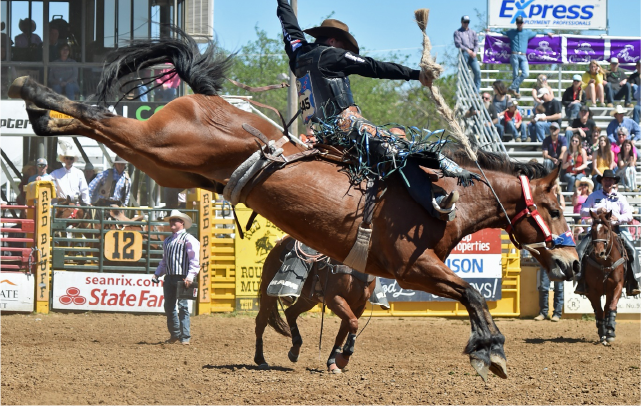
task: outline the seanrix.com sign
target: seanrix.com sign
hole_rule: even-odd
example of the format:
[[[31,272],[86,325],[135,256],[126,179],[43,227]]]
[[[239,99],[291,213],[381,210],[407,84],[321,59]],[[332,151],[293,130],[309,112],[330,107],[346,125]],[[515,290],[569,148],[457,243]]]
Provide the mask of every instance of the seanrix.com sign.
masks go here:
[[[450,255],[446,258],[445,263],[454,273],[469,283],[482,294],[486,301],[495,301],[501,299],[502,263],[500,229],[486,229],[465,237],[454,249]],[[452,300],[421,291],[404,289],[399,286],[396,280],[381,278],[383,288],[389,302],[408,302],[448,301]]]
[[[515,22],[517,17],[521,16],[524,21],[524,28],[537,29],[542,29],[593,30],[607,30],[607,0],[488,0],[488,26],[500,28],[516,28]]]

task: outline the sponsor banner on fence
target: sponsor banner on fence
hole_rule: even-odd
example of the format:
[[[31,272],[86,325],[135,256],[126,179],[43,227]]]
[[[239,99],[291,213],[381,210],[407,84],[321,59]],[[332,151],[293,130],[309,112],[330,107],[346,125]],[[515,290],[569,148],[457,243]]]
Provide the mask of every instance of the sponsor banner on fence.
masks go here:
[[[34,312],[34,307],[35,275],[27,274],[20,272],[2,272],[0,275],[0,311]]]
[[[570,63],[588,63],[592,60],[603,61],[607,59],[605,52],[606,45],[604,39],[590,38],[566,37],[566,60]]]
[[[576,30],[607,30],[607,0],[488,0],[488,26],[493,27],[515,28],[516,17],[522,17],[524,22],[524,28],[539,29]]]
[[[616,40],[612,39],[610,42],[610,53],[611,57],[616,57],[619,59],[619,63],[634,63],[638,62],[641,58],[641,39],[631,40]]]
[[[590,314],[594,313],[590,300],[586,297],[574,294],[574,282],[570,281],[566,281],[564,284],[564,313],[571,314]],[[626,296],[624,287],[620,301],[619,299],[617,306],[617,313],[641,313],[641,297],[630,297]],[[601,299],[601,305],[604,306],[606,299],[604,295]]]
[[[465,237],[445,260],[445,264],[457,275],[469,283],[482,294],[486,301],[495,301],[501,299],[502,262],[500,229],[486,229]],[[404,289],[399,286],[396,280],[383,278],[381,282],[389,302],[399,302],[414,301],[418,302],[431,301],[450,301],[451,299],[443,298],[426,292]]]
[[[79,310],[125,312],[141,312],[164,313],[164,306],[163,282],[156,284],[151,281],[152,274],[97,273],[87,272],[54,271],[53,280],[53,308],[60,310]],[[194,301],[189,301],[190,311]]]

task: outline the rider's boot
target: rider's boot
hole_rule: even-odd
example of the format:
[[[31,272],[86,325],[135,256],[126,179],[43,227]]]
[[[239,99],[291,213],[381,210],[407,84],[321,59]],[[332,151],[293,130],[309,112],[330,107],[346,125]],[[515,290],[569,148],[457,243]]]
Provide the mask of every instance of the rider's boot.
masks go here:
[[[453,161],[445,156],[443,154],[439,153],[438,157],[440,168],[442,171],[444,176],[449,177],[456,177],[458,180],[458,184],[464,186],[468,186],[472,184],[474,180],[479,180],[480,178],[476,173],[470,172],[462,168],[457,164]]]
[[[586,294],[586,283],[583,274],[580,274],[574,293],[578,295],[582,295],[585,296]]]
[[[635,296],[641,294],[641,290],[639,284],[639,283],[634,277],[634,275],[631,269],[629,268],[627,273],[626,274],[626,295],[629,296]]]
[[[628,258],[630,258],[626,267],[626,273],[625,277],[626,283],[626,292],[627,296],[635,296],[641,294],[641,290],[639,288],[639,284],[634,275],[639,275],[639,264],[637,255],[636,250],[630,241],[624,233],[621,233],[621,239],[628,255]]]
[[[458,191],[454,190],[448,194],[443,194],[435,195],[435,188],[433,188],[433,198],[432,202],[434,209],[439,215],[438,219],[445,221],[452,221],[455,217],[455,203],[459,200],[459,195]]]
[[[584,260],[585,253],[592,239],[589,233],[587,234],[579,244],[577,247],[577,251],[579,258],[581,262],[581,267],[580,272],[577,276],[577,285],[574,293],[580,295],[586,295],[586,285],[584,271],[585,273],[585,258]]]

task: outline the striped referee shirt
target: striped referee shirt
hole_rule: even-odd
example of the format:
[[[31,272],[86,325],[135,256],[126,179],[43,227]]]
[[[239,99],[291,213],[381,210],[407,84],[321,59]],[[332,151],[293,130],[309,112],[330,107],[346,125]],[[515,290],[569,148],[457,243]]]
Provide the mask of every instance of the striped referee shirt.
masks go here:
[[[165,240],[163,244],[163,257],[155,272],[155,276],[159,277],[165,274],[170,275],[181,275],[185,276],[187,281],[192,282],[199,270],[199,257],[200,245],[199,241],[185,230],[181,230]]]

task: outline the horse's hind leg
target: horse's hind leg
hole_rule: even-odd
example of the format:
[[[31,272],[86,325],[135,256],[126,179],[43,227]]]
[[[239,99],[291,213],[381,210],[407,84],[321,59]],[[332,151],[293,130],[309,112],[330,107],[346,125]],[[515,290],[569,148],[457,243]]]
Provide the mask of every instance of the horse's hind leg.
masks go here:
[[[303,343],[302,337],[300,334],[297,324],[297,317],[301,314],[312,309],[317,303],[306,299],[307,295],[305,288],[299,298],[294,304],[285,310],[285,315],[290,328],[292,339],[292,346],[288,352],[288,356],[291,362],[297,362],[299,358],[301,347]]]
[[[269,315],[273,308],[277,306],[277,298],[269,296],[265,294],[261,294],[260,301],[260,308],[255,320],[256,325],[255,328],[255,334],[256,338],[254,362],[261,368],[268,369],[269,366],[265,359],[263,351],[263,334],[268,323]]]
[[[336,354],[335,361],[335,366],[339,369],[344,369],[347,365],[355,349],[356,334],[358,331],[358,320],[364,309],[364,305],[360,306],[354,313],[346,300],[340,296],[336,295],[328,299],[328,307],[342,320],[341,325],[341,329],[334,345],[339,347],[345,337],[340,337],[341,331],[345,325],[347,332],[347,339],[341,353]],[[331,372],[332,368],[331,365],[327,365]]]

